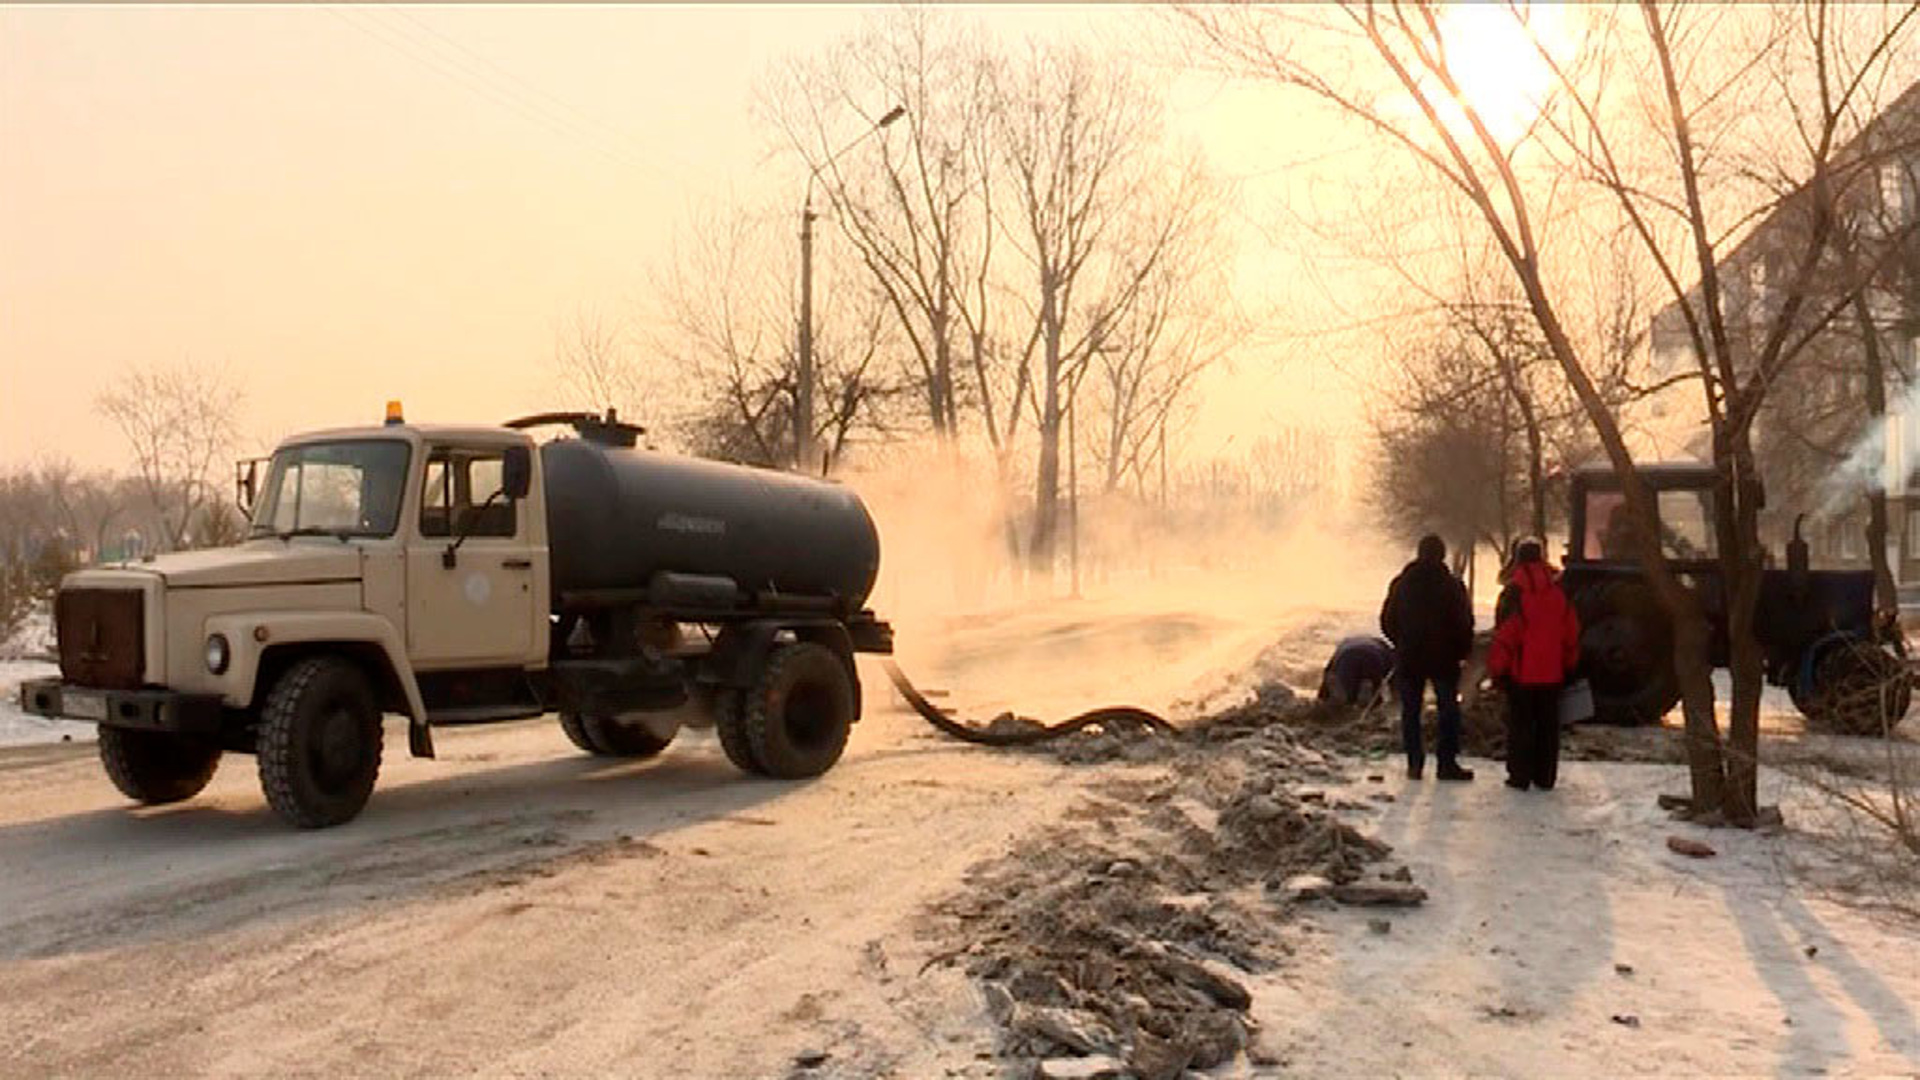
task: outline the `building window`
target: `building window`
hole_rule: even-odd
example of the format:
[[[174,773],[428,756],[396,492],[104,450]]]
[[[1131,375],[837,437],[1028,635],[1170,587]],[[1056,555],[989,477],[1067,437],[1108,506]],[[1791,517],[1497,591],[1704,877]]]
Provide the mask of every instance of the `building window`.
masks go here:
[[[1904,163],[1896,160],[1882,163],[1878,175],[1881,203],[1887,227],[1896,228],[1905,224],[1909,215],[1908,180]]]
[[[1903,548],[1907,558],[1920,560],[1920,506],[1908,510],[1906,517],[1906,525],[1903,541]]]

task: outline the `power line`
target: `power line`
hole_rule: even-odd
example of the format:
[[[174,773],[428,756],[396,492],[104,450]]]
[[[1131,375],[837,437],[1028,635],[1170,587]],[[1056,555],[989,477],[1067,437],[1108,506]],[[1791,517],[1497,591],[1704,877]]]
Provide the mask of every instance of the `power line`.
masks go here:
[[[350,16],[342,6],[326,4],[321,6],[357,30],[468,91],[515,112],[552,133],[574,141],[619,165],[641,171],[656,170],[658,165],[608,146],[566,119],[523,99],[472,67],[435,51],[431,47],[364,12],[365,20]]]
[[[650,162],[657,154],[657,149],[643,144],[629,134],[598,119],[559,97],[529,82],[498,63],[477,52],[450,35],[396,6],[386,5],[388,11],[427,32],[516,86],[548,103],[563,115],[587,129],[596,130],[608,137],[616,148],[633,150]]]

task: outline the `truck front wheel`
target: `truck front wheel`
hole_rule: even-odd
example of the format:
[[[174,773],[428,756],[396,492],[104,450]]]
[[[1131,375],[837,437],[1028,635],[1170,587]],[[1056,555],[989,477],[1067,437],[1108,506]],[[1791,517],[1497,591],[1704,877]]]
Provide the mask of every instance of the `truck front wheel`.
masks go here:
[[[145,804],[164,804],[186,800],[201,792],[213,776],[221,756],[220,747],[168,732],[132,730],[103,726],[98,729],[98,749],[105,771],[117,789],[129,798]]]
[[[340,657],[322,656],[302,659],[282,674],[270,692],[261,714],[257,754],[262,787],[269,804],[287,821],[305,829],[341,824],[357,815],[370,796],[379,769],[383,745],[381,715],[372,687],[359,667]]]
[[[778,647],[744,699],[744,724],[747,745],[762,772],[775,778],[793,779],[821,775],[843,754],[854,717],[854,696],[849,669],[839,655],[820,644],[801,642]]]

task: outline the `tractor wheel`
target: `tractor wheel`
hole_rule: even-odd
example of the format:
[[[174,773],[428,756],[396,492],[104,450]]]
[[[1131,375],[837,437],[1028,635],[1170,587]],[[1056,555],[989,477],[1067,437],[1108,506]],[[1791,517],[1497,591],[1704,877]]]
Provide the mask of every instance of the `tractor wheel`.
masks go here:
[[[855,715],[855,698],[848,666],[834,651],[817,643],[800,642],[778,647],[748,693],[743,711],[749,748],[767,775],[788,780],[820,775],[837,762],[846,745]]]
[[[737,688],[722,687],[715,690],[713,697],[714,728],[728,760],[742,771],[754,775],[767,775],[767,770],[755,754],[747,732],[745,709],[745,694]]]
[[[370,797],[380,765],[383,747],[382,716],[371,685],[360,667],[341,657],[319,656],[301,660],[285,672],[273,686],[261,711],[257,755],[262,787],[270,805],[287,821],[304,829],[341,824],[357,815]]]
[[[591,743],[598,748],[595,752],[607,756],[640,759],[652,758],[662,753],[673,740],[673,732],[663,737],[645,722],[637,720],[629,722],[615,716],[584,716],[580,724]]]
[[[1855,736],[1889,735],[1905,716],[1911,704],[1912,689],[1909,674],[1901,659],[1882,647],[1867,642],[1842,642],[1829,647],[1815,661],[1811,692],[1795,696],[1795,702],[1812,727]]]
[[[1574,600],[1581,624],[1581,671],[1592,689],[1596,722],[1623,726],[1656,725],[1679,702],[1680,694],[1674,666],[1674,637],[1670,621],[1649,587],[1637,581],[1616,581],[1582,592]]]
[[[199,793],[212,778],[222,754],[220,747],[168,732],[133,730],[102,726],[98,730],[98,751],[106,772],[117,789],[129,798],[150,805],[184,801]]]

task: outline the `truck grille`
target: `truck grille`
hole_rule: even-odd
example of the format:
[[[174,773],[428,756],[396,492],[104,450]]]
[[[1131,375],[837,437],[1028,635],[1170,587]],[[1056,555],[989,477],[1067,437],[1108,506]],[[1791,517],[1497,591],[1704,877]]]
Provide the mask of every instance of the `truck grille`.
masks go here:
[[[141,685],[144,666],[143,595],[138,590],[112,589],[65,589],[58,593],[55,609],[56,627],[62,677],[68,682],[84,686],[112,689],[135,689]]]

